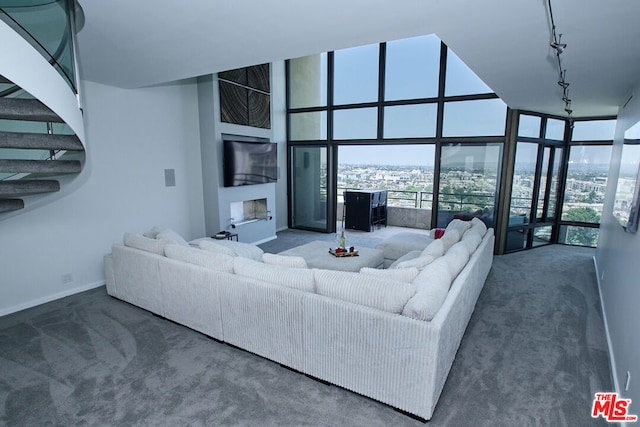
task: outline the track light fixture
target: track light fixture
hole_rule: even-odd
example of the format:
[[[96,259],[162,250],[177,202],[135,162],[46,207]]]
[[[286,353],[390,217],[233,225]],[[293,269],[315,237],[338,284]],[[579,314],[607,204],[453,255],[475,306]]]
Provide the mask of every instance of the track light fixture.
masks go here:
[[[554,49],[558,65],[559,73],[559,79],[557,83],[563,90],[562,100],[565,104],[564,111],[567,113],[570,126],[573,126],[572,110],[571,105],[571,100],[569,97],[569,84],[566,80],[566,69],[562,68],[561,55],[567,47],[567,44],[561,42],[562,34],[557,33],[552,11],[551,0],[548,0],[548,9],[551,26],[551,38],[550,47]]]

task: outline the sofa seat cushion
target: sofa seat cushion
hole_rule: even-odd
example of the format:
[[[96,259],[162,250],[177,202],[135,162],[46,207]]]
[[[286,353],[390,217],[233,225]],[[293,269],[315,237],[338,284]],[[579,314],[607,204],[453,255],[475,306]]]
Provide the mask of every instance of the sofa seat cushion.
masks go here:
[[[229,255],[242,257],[261,262],[264,251],[256,245],[246,243],[227,240],[216,240],[209,238],[202,238],[190,243],[193,245],[196,243],[202,249],[214,252],[220,252]]]
[[[267,264],[243,257],[238,256],[234,258],[234,271],[236,275],[250,278],[307,292],[315,292],[315,280],[313,271],[308,269],[282,267],[282,266]]]
[[[416,286],[417,292],[406,304],[402,312],[403,315],[419,320],[428,321],[432,320],[444,302],[450,287],[453,279],[450,272],[449,266],[442,256],[424,268],[412,283]]]
[[[316,293],[325,296],[393,313],[401,313],[406,303],[416,292],[415,286],[409,283],[376,277],[370,275],[353,272],[345,272],[330,270],[313,269],[316,286]]]
[[[393,235],[378,244],[375,248],[383,250],[385,259],[396,260],[409,252],[416,250],[424,250],[433,240],[427,231],[421,233],[415,232],[400,232]]]
[[[164,251],[166,257],[201,266],[212,270],[229,272],[233,272],[233,257],[220,253],[216,253],[196,248],[174,244],[166,245]]]

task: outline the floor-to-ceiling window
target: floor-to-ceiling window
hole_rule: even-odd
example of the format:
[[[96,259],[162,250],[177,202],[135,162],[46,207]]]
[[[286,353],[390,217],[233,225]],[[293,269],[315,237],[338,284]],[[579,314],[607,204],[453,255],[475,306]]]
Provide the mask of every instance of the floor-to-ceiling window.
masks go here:
[[[604,199],[606,190],[611,149],[615,128],[615,118],[600,120],[576,121],[572,129],[569,147],[564,195],[562,202],[558,242],[566,244],[597,247],[600,220],[602,215]]]
[[[419,37],[353,48],[289,60],[288,67],[289,158],[295,180],[300,168],[295,165],[298,151],[310,146],[326,148],[326,176],[323,182],[327,184],[326,223],[309,226],[309,222],[300,219],[301,208],[292,209],[290,223],[294,226],[332,232],[339,217],[343,190],[360,188],[380,188],[389,190],[388,206],[424,209],[435,212],[429,226],[444,224],[457,214],[477,214],[493,227],[498,196],[507,107],[465,64],[434,35]],[[295,192],[295,185],[291,183],[291,206],[306,206],[295,198],[312,197],[308,192]],[[439,171],[442,164],[446,170],[443,174]]]
[[[389,191],[388,206],[429,210],[430,227],[443,227],[454,217],[478,216],[497,230],[498,252],[527,249],[551,243],[592,246],[596,244],[615,117],[580,118],[570,123],[567,118],[533,112],[509,110],[504,102],[449,49],[434,34],[287,60],[288,122],[288,141],[290,176],[290,226],[333,233],[342,216],[343,191],[350,189],[385,189]]]
[[[512,180],[510,189],[511,195],[505,247],[506,252],[530,248],[551,243],[562,243],[585,246],[596,246],[599,224],[606,184],[610,152],[615,126],[615,119],[609,118],[597,120],[578,120],[569,125],[568,121],[532,113],[520,113],[518,117],[518,124]]]

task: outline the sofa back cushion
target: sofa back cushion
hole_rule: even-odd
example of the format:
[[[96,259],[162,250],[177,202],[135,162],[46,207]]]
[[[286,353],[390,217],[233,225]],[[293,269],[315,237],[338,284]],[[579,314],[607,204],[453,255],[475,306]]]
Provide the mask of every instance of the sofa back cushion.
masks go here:
[[[433,258],[437,258],[443,255],[445,251],[444,248],[444,244],[442,240],[441,239],[437,239],[432,242],[422,251],[422,255],[429,255],[433,257]]]
[[[451,246],[456,243],[460,240],[461,236],[460,232],[456,229],[452,229],[445,232],[444,236],[440,240],[443,245],[443,250],[445,254]]]
[[[171,244],[171,242],[167,240],[161,239],[156,239],[148,238],[144,236],[136,234],[125,232],[123,236],[123,241],[124,245],[130,247],[154,253],[161,255],[164,255],[164,249],[167,244]]]
[[[482,236],[480,230],[477,229],[473,227],[466,231],[462,237],[461,242],[465,244],[469,253],[472,254],[477,248],[480,244],[482,240]]]
[[[233,257],[223,254],[206,251],[196,248],[174,244],[170,244],[165,246],[164,252],[166,257],[193,264],[217,271],[232,272],[234,271]]]
[[[364,267],[360,269],[360,273],[363,274],[380,278],[384,279],[404,282],[411,283],[419,273],[421,271],[414,267],[405,268],[389,269],[381,269],[369,267]]]
[[[315,283],[313,271],[308,269],[292,268],[262,263],[248,258],[238,256],[234,258],[234,271],[236,275],[255,279],[308,292],[315,292]]]
[[[233,256],[237,256],[252,259],[256,261],[262,262],[262,257],[264,253],[262,249],[255,245],[246,243],[227,240],[200,239],[198,242],[198,246],[202,249],[214,252],[221,252]]]
[[[171,229],[167,228],[162,230],[157,234],[156,239],[163,239],[171,241],[173,243],[184,246],[189,246],[188,242],[179,234]]]
[[[447,252],[441,259],[445,262],[453,280],[460,273],[467,263],[470,257],[469,252],[465,243],[461,241],[452,246]]]
[[[403,310],[402,314],[409,317],[420,320],[428,321],[432,320],[444,302],[453,279],[447,262],[442,257],[437,259],[422,270],[413,282],[417,289],[417,293],[408,301]]]
[[[316,293],[325,296],[393,313],[401,313],[406,303],[416,293],[416,288],[412,284],[355,272],[348,272],[329,270],[313,269],[316,286]]]
[[[264,253],[262,257],[262,261],[267,264],[278,265],[286,267],[297,268],[308,268],[307,264],[305,259],[299,256],[290,256],[267,253]]]
[[[486,224],[480,219],[476,217],[474,217],[471,221],[471,228],[472,228],[480,232],[481,237],[485,237],[484,236],[488,230]]]
[[[445,230],[445,234],[450,231],[455,229],[459,231],[460,236],[473,225],[471,223],[470,221],[466,221],[456,218],[452,220],[451,220],[447,226]]]

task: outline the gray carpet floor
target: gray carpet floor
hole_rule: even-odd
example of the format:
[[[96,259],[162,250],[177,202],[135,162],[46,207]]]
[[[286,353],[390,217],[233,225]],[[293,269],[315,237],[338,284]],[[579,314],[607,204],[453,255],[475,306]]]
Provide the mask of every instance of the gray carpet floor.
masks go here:
[[[281,426],[410,426],[425,425],[385,405],[334,386],[326,385],[252,354],[227,345],[106,295],[102,287],[0,318],[0,426],[62,426],[79,425],[102,426]],[[613,391],[604,329],[601,315],[591,249],[555,245],[497,257],[462,342],[434,414],[429,426],[571,426],[608,425],[602,420],[589,417],[595,391]],[[296,231],[290,240],[299,243],[327,234],[304,237]]]

